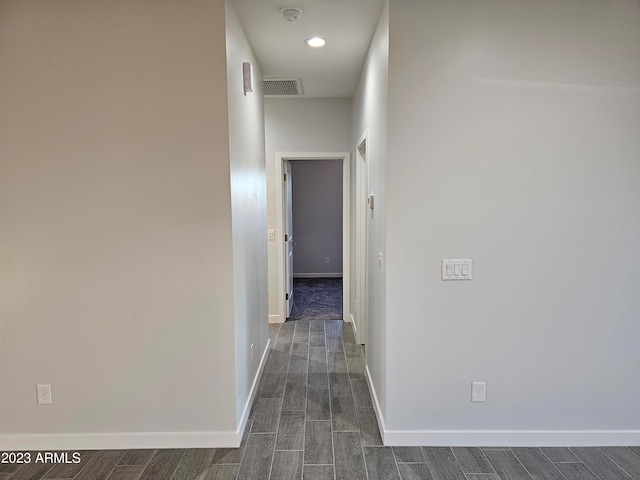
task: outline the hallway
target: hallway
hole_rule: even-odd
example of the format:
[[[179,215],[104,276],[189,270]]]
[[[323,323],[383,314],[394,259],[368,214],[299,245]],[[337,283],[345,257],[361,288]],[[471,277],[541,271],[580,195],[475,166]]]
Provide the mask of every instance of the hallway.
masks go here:
[[[299,321],[270,326],[271,350],[250,420],[252,424],[238,478],[266,478],[263,473],[269,470],[273,450],[275,445],[271,478],[300,478],[303,469],[305,479],[332,479],[335,471],[336,478],[365,478],[364,458],[386,464],[391,451],[377,449],[368,453],[366,447],[382,445],[375,416],[364,373],[364,356],[361,346],[356,345],[351,326],[339,320],[327,321]]]

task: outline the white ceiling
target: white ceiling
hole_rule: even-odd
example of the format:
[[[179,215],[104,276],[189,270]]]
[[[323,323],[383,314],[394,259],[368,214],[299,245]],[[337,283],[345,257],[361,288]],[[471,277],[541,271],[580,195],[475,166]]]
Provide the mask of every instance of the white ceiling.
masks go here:
[[[258,62],[265,77],[301,77],[305,97],[350,97],[354,92],[384,0],[291,0],[290,4],[279,0],[232,0]],[[296,22],[286,22],[279,11],[285,6],[302,8],[302,17]],[[320,49],[309,47],[302,42],[311,36],[320,36],[327,39],[327,44]]]

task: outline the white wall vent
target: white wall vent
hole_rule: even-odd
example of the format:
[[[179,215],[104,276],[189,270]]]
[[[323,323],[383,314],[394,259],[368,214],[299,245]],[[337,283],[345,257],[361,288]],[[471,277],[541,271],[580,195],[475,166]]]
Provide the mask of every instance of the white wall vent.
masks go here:
[[[263,90],[264,96],[302,96],[303,94],[301,78],[265,77],[263,80]]]

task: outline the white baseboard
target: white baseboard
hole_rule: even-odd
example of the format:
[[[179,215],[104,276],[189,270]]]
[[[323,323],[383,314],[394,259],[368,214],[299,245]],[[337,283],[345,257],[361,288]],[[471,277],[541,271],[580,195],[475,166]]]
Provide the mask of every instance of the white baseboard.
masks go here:
[[[254,399],[256,395],[261,375],[265,365],[270,346],[269,338],[264,351],[237,429],[233,431],[173,432],[141,432],[119,433],[35,434],[8,434],[0,435],[0,451],[79,450],[135,449],[164,448],[234,448],[239,446],[243,435]]]
[[[341,278],[343,277],[343,273],[294,273],[293,276],[295,278]]]
[[[470,446],[481,447],[485,446],[538,447],[564,447],[595,446],[632,446],[640,444],[640,431],[634,430],[418,430],[414,431],[386,430],[383,437],[384,446]]]
[[[268,323],[272,324],[283,323],[284,323],[285,319],[284,321],[283,315],[279,314],[273,315],[270,314],[268,318]]]
[[[385,433],[386,429],[385,422],[382,412],[377,393],[372,381],[368,365],[365,364],[365,376],[369,390],[371,396],[375,414],[377,419],[380,433],[383,443],[383,445],[387,445],[385,441]],[[355,322],[352,322],[354,329],[355,331]]]
[[[240,439],[237,431],[205,431],[203,432],[147,432],[113,433],[61,434],[32,434],[0,435],[0,451],[77,450],[137,449],[160,448],[223,448],[232,445],[239,445]]]
[[[240,446],[240,443],[243,436],[253,403],[258,390],[260,379],[266,363],[270,347],[270,338],[268,338],[267,343],[262,355],[261,360],[252,384],[251,390],[244,407],[240,422],[236,431],[237,433],[237,444],[234,444],[232,447],[236,448]]]

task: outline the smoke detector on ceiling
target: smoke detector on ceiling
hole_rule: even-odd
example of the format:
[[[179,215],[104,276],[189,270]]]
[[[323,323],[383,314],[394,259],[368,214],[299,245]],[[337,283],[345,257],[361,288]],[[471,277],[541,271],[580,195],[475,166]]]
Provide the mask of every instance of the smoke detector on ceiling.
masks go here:
[[[294,22],[299,20],[302,14],[302,9],[295,7],[283,7],[280,11],[284,19],[290,22]]]

